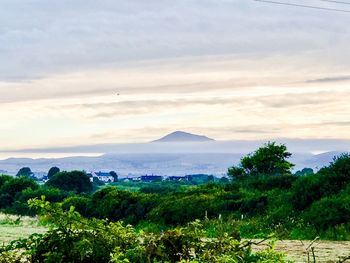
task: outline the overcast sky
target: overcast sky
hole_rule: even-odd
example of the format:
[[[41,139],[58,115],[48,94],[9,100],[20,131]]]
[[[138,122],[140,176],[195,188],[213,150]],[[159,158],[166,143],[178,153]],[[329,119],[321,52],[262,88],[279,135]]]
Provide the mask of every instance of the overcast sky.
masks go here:
[[[208,136],[219,140],[289,138],[331,138],[350,139],[350,26],[350,13],[343,13],[274,5],[248,0],[54,0],[0,0],[0,144],[3,149],[68,146],[99,143],[144,142],[156,139],[175,130],[183,130]],[[314,0],[302,1],[283,0],[290,3],[299,3],[350,10],[350,5],[332,4]]]

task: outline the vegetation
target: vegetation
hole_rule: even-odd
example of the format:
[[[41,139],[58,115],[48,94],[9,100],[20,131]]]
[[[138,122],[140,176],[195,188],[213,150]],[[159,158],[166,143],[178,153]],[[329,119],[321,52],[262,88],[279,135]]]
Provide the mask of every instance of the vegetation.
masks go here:
[[[98,262],[147,262],[198,262],[239,262],[238,257],[244,258],[247,262],[263,255],[251,253],[250,245],[242,245],[240,238],[261,238],[273,235],[285,239],[309,239],[350,240],[350,155],[344,154],[335,158],[332,163],[315,173],[309,169],[303,169],[295,174],[291,172],[293,165],[286,160],[290,155],[285,146],[268,143],[243,159],[239,165],[228,169],[231,180],[218,180],[203,184],[173,181],[149,183],[129,182],[119,182],[106,186],[102,186],[92,193],[92,185],[86,173],[77,171],[55,173],[45,185],[39,185],[29,177],[0,176],[0,211],[22,215],[34,215],[39,212],[46,218],[52,227],[48,233],[17,242],[4,249],[4,253],[17,249],[24,250],[36,262],[50,262],[65,257],[67,263],[72,258],[81,258],[81,262],[92,262],[88,260],[103,260]],[[284,261],[281,256],[271,251],[261,257],[262,262],[271,256],[277,262]],[[87,246],[86,254],[76,254],[81,246]],[[224,250],[213,251],[215,246],[220,246]],[[29,201],[35,199],[40,199],[45,195],[45,201]],[[101,256],[95,249],[101,250]],[[59,240],[66,240],[58,244]]]
[[[268,249],[253,253],[251,247],[252,243],[248,241],[240,241],[229,233],[223,231],[216,239],[208,239],[200,221],[193,222],[184,227],[180,227],[157,234],[153,234],[144,232],[138,233],[129,225],[125,226],[120,222],[111,222],[104,220],[83,218],[72,206],[68,211],[64,211],[59,204],[53,205],[44,200],[31,200],[30,206],[38,209],[46,221],[52,225],[48,233],[32,235],[28,238],[14,241],[0,250],[3,260],[16,260],[20,254],[21,260],[26,259],[30,262],[143,262],[245,262],[284,262],[283,255]]]
[[[51,167],[48,172],[47,177],[50,179],[56,174],[60,172],[60,169],[57,167]]]
[[[286,160],[291,156],[291,153],[287,151],[287,147],[284,145],[278,145],[274,142],[269,142],[262,147],[261,147],[253,153],[246,156],[241,159],[241,164],[237,167],[233,167],[228,169],[228,175],[234,178],[239,178],[243,176],[262,175],[271,175],[269,176],[286,175],[291,174],[291,170],[294,165]]]
[[[57,173],[51,177],[47,183],[47,185],[53,187],[66,191],[72,191],[78,194],[81,193],[88,193],[92,191],[92,183],[91,183],[89,178],[84,171],[76,171],[66,172],[64,171],[62,172]]]
[[[18,172],[16,176],[23,176],[32,177],[33,175],[33,173],[29,167],[24,167],[22,168],[21,168]]]

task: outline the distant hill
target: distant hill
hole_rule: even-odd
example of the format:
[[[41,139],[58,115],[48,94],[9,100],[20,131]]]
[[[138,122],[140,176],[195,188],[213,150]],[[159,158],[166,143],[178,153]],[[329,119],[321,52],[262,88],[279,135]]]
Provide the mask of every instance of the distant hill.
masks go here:
[[[201,142],[214,141],[214,139],[209,138],[205,136],[199,135],[197,135],[181,131],[176,131],[174,132],[169,134],[157,140],[151,142]]]

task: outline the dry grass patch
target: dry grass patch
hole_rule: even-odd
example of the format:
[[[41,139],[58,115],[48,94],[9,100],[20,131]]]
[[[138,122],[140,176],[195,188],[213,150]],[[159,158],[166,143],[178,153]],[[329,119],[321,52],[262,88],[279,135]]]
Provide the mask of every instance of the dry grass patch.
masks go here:
[[[317,241],[313,243],[311,241],[289,240],[281,240],[276,243],[275,250],[285,253],[288,259],[294,262],[308,262],[308,254],[307,249],[309,249],[310,262],[313,262],[313,256],[311,250],[310,243],[313,248],[314,246],[314,252],[315,258],[317,263],[322,263],[329,262],[327,263],[335,262],[339,262],[339,260],[350,256],[350,241]],[[266,248],[267,241],[261,246],[253,246],[253,249],[257,250],[261,249]],[[350,259],[344,262],[350,262]]]
[[[36,233],[43,233],[47,231],[47,228],[43,226],[40,226],[38,217],[16,216],[4,214],[0,214],[0,244],[8,243],[8,242],[16,239],[28,237],[30,235]]]

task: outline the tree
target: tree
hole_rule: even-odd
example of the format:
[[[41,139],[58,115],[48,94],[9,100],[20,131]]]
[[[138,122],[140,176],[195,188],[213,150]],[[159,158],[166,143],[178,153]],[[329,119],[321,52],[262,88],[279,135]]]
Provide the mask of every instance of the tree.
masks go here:
[[[112,177],[113,175],[114,181],[115,182],[119,181],[118,180],[118,176],[116,172],[114,171],[110,171],[109,173]]]
[[[294,165],[286,160],[291,156],[291,153],[287,151],[287,147],[284,144],[278,145],[274,142],[268,142],[263,146],[258,149],[254,152],[242,158],[239,166],[234,166],[228,169],[228,175],[234,178],[242,177],[246,175],[290,175]]]
[[[5,178],[6,181],[3,181],[3,183],[0,187],[0,208],[6,208],[12,205],[13,201],[14,203],[18,197],[20,197],[22,191],[26,189],[30,189],[35,190],[39,187],[37,183],[32,179],[28,177],[22,176],[18,177]]]
[[[60,169],[57,167],[51,167],[49,171],[48,170],[48,175],[47,175],[49,179],[56,174],[60,172]]]
[[[89,178],[84,171],[74,171],[68,172],[64,171],[56,174],[46,183],[49,186],[55,187],[66,191],[73,191],[77,193],[87,192],[87,193],[92,191],[92,183],[91,183]]]
[[[32,177],[33,175],[33,173],[29,167],[24,167],[20,169],[16,175],[17,176],[21,176]]]
[[[314,172],[312,168],[303,168],[300,172],[300,170],[295,173],[296,176],[303,176],[310,175],[314,174]]]
[[[229,177],[234,178],[236,179],[241,178],[245,175],[246,175],[244,168],[236,166],[235,166],[228,168],[228,173],[227,173]]]

